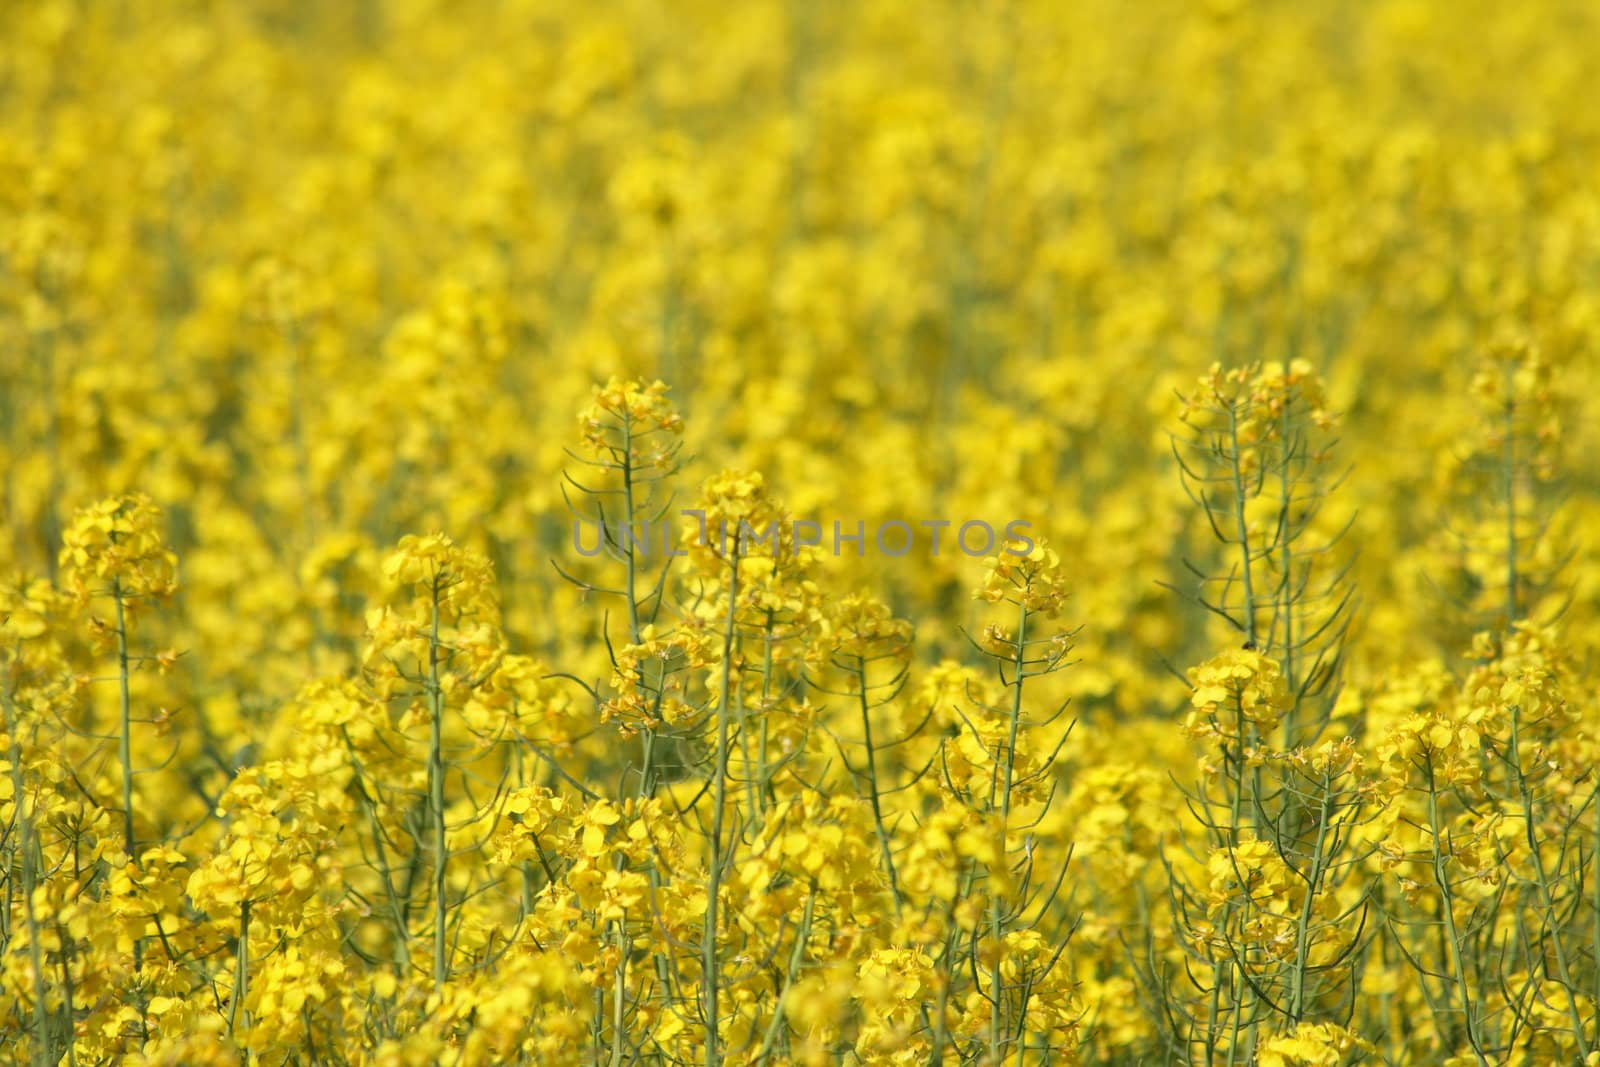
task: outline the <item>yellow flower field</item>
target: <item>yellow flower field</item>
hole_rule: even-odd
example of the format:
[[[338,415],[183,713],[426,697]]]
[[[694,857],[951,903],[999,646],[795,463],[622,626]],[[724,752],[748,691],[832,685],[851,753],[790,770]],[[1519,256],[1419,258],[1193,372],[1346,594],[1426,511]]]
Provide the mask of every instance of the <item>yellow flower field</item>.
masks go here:
[[[0,1056],[17,1064],[718,1065],[800,1064],[1600,1065],[1600,106],[1600,8],[1586,0],[1149,0],[669,0],[27,1],[0,9]]]

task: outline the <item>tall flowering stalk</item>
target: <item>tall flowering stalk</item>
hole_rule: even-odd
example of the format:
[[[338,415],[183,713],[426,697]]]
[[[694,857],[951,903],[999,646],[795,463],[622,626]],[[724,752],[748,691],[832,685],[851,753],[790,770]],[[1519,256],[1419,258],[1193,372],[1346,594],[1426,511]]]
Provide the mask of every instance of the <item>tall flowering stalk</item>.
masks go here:
[[[1495,338],[1476,367],[1471,386],[1478,424],[1469,451],[1455,474],[1460,514],[1452,517],[1457,540],[1457,572],[1449,586],[1456,591],[1462,620],[1476,628],[1491,626],[1505,633],[1536,612],[1539,621],[1552,622],[1564,608],[1560,578],[1569,557],[1555,528],[1552,487],[1558,482],[1565,420],[1569,405],[1562,391],[1561,364],[1526,333],[1507,329]]]
[[[442,534],[405,537],[384,562],[384,574],[392,585],[410,596],[396,607],[377,609],[370,616],[364,671],[374,694],[380,701],[398,703],[402,728],[419,720],[426,728],[425,784],[421,802],[431,862],[432,974],[435,985],[443,985],[452,973],[450,877],[451,856],[448,785],[454,758],[446,743],[451,708],[489,681],[504,654],[498,627],[499,612],[491,567],[483,557],[463,549]],[[469,821],[479,822],[484,816],[474,813]]]
[[[887,606],[869,597],[853,595],[845,597],[828,616],[826,642],[832,667],[846,679],[847,690],[831,690],[816,682],[817,690],[854,699],[861,729],[859,767],[850,757],[847,749],[841,742],[841,756],[847,769],[865,783],[863,791],[871,806],[880,851],[897,911],[903,902],[895,865],[891,831],[884,814],[885,798],[893,789],[879,769],[884,753],[905,740],[874,736],[874,715],[894,701],[907,680],[913,630],[909,622],[893,617]]]
[[[1308,362],[1252,364],[1226,370],[1215,364],[1183,398],[1182,430],[1171,439],[1183,486],[1221,548],[1220,571],[1185,561],[1199,586],[1186,596],[1234,629],[1244,647],[1257,649],[1279,661],[1292,701],[1284,720],[1284,740],[1290,745],[1315,740],[1337,689],[1344,637],[1350,625],[1356,601],[1354,584],[1348,581],[1350,560],[1338,558],[1348,523],[1332,526],[1326,513],[1328,500],[1345,476],[1329,470],[1337,418],[1328,408],[1323,381]],[[1322,713],[1310,720],[1314,700]]]
[[[708,779],[710,815],[706,833],[705,909],[700,934],[701,1010],[705,1027],[704,1063],[709,1067],[722,1063],[721,1017],[723,881],[736,853],[737,837],[729,835],[729,826],[742,823],[736,814],[729,819],[730,754],[742,717],[742,688],[734,674],[742,655],[741,611],[749,580],[762,568],[763,560],[749,556],[754,537],[767,534],[782,517],[767,495],[761,476],[728,471],[709,480],[702,489],[690,553],[702,576],[701,596],[707,621],[716,620],[719,649],[710,667],[714,697],[710,724]]]
[[[166,547],[160,509],[145,495],[106,499],[80,511],[65,530],[60,560],[63,578],[84,606],[101,599],[111,601],[113,616],[110,624],[96,616],[90,618],[91,631],[97,640],[111,639],[115,644],[119,692],[118,759],[121,769],[123,841],[129,863],[141,861],[135,826],[135,770],[133,756],[132,672],[141,662],[156,659],[131,652],[131,623],[151,602],[169,597],[177,590],[176,555]]]
[[[1040,845],[1038,829],[1053,802],[1056,761],[1072,727],[1060,726],[1067,704],[1039,714],[1024,696],[1029,684],[1068,667],[1075,631],[1051,624],[1059,618],[1069,594],[1063,567],[1058,555],[1042,542],[1011,542],[985,561],[985,576],[975,598],[1011,609],[1013,622],[989,622],[975,641],[978,651],[993,664],[1004,690],[999,703],[972,708],[962,742],[979,772],[962,787],[946,780],[979,817],[990,839],[978,855],[983,865],[982,893],[988,901],[981,934],[974,928],[969,948],[972,971],[986,970],[986,982],[975,981],[975,992],[988,1006],[985,1047],[989,1063],[1011,1056],[1023,1059],[1035,1034],[1047,1048],[1076,1032],[1074,994],[1063,959],[1072,927],[1053,908],[1066,876],[1070,845],[1054,870],[1036,868]],[[1029,823],[1017,827],[1012,814],[1026,807]]]
[[[1210,1063],[1221,1055],[1233,1062],[1256,1055],[1272,1033],[1288,1033],[1310,1018],[1332,1019],[1338,996],[1356,982],[1367,908],[1364,897],[1343,892],[1372,848],[1361,840],[1372,792],[1349,740],[1322,740],[1334,703],[1356,595],[1347,563],[1335,559],[1348,526],[1330,526],[1325,505],[1343,476],[1327,474],[1334,423],[1320,378],[1307,362],[1222,368],[1215,365],[1183,399],[1182,430],[1172,441],[1181,480],[1221,551],[1217,570],[1185,562],[1199,583],[1190,599],[1231,630],[1242,647],[1213,656],[1188,673],[1192,692],[1186,730],[1203,748],[1189,803],[1205,838],[1203,888],[1173,866],[1172,911],[1181,941],[1210,974],[1200,985],[1201,1006],[1182,1005],[1170,980],[1150,969],[1143,980],[1180,1021],[1176,1026]]]
[[[575,519],[574,540],[582,550],[585,537],[594,537],[599,551],[621,568],[617,585],[600,584],[605,578],[564,575],[581,588],[621,601],[626,621],[626,646],[637,648],[644,644],[662,610],[674,551],[669,539],[671,504],[669,480],[678,468],[683,421],[667,398],[667,386],[659,381],[650,384],[614,378],[595,390],[593,400],[580,415],[581,449],[568,454],[580,465],[579,473],[565,473],[565,486],[581,494],[566,499]],[[618,698],[635,712],[619,720],[624,729],[639,736],[641,751],[634,794],[642,798],[653,796],[660,780],[660,765],[670,734],[657,702],[661,697],[642,662],[620,664],[612,657],[619,675]],[[653,557],[658,560],[653,577],[647,575]]]
[[[53,991],[46,938],[51,916],[40,907],[36,892],[52,874],[42,832],[56,805],[49,784],[55,757],[41,733],[64,690],[62,652],[51,630],[70,605],[48,582],[18,580],[0,585],[0,721],[6,740],[11,816],[3,835],[7,914],[0,926],[0,955],[9,953],[17,941],[25,944],[32,1010],[17,1004],[18,1020],[31,1015],[31,1028],[26,1035],[34,1063],[55,1064],[60,1058],[61,1035],[69,1032],[75,1019],[71,994]],[[22,928],[13,925],[13,902],[21,899]],[[52,999],[62,1002],[59,1009],[53,1008]]]

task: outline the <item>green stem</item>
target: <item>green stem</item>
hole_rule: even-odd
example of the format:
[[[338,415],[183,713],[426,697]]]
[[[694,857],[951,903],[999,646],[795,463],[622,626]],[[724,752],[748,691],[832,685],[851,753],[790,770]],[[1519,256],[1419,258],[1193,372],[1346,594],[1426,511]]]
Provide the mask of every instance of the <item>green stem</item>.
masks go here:
[[[1253,646],[1258,644],[1256,613],[1252,575],[1252,561],[1245,510],[1245,492],[1239,447],[1237,403],[1229,405],[1230,463],[1234,493],[1234,507],[1241,567],[1241,578],[1244,596],[1245,628],[1248,643]]]
[[[9,759],[11,768],[13,804],[19,833],[18,847],[21,857],[21,889],[25,924],[28,932],[30,961],[34,983],[34,1016],[36,1035],[36,1063],[53,1066],[57,1061],[50,1030],[43,953],[33,898],[36,881],[32,812],[28,809],[20,728],[9,693],[5,700],[6,731],[11,740]]]
[[[1508,362],[1505,374],[1504,388],[1506,393],[1503,415],[1502,472],[1502,489],[1506,514],[1506,534],[1505,557],[1506,579],[1505,626],[1508,634],[1518,618],[1518,549],[1516,529],[1515,470],[1515,423],[1514,374]]]
[[[717,945],[719,892],[723,862],[722,845],[726,811],[730,713],[731,670],[734,651],[739,579],[739,551],[736,543],[729,567],[728,609],[725,624],[717,714],[717,739],[713,772],[713,823],[709,846],[709,863],[705,922],[702,934],[702,996],[705,1008],[705,1066],[716,1067],[720,1062],[718,1015],[719,982]]]
[[[814,911],[816,889],[814,884],[806,902],[786,971],[783,985],[775,1004],[756,1062],[762,1064],[769,1062],[785,1016],[784,1002],[796,979],[809,937]]]
[[[1328,827],[1330,776],[1325,772],[1320,796],[1317,839],[1307,884],[1306,895],[1298,922],[1295,963],[1292,981],[1290,1008],[1290,1021],[1298,1025],[1305,1012],[1305,982],[1309,965],[1309,940],[1310,920],[1323,872]]]
[[[1427,814],[1432,841],[1432,865],[1436,884],[1440,890],[1442,918],[1448,941],[1448,958],[1462,1003],[1463,1017],[1468,1041],[1480,1067],[1488,1067],[1488,1062],[1482,1050],[1474,1018],[1470,993],[1462,962],[1459,935],[1453,912],[1453,893],[1449,886],[1446,858],[1441,850],[1437,790],[1431,757],[1427,763]]]
[[[769,609],[763,635],[763,670],[762,677],[761,714],[758,745],[757,789],[758,818],[764,817],[770,786],[768,767],[769,763],[769,724],[771,705],[771,685],[774,666],[773,645],[774,613]]]
[[[1280,520],[1280,557],[1282,600],[1279,612],[1282,621],[1283,635],[1281,648],[1283,673],[1289,692],[1298,696],[1299,689],[1295,676],[1294,616],[1293,531],[1291,460],[1291,416],[1292,396],[1285,385],[1279,428],[1282,452],[1279,473],[1282,514]],[[1296,719],[1299,705],[1297,700],[1289,708],[1285,717],[1283,740],[1286,747],[1292,748],[1296,742]]]
[[[999,854],[1001,864],[1006,864],[1009,815],[1014,774],[1014,757],[1020,725],[1026,655],[1027,613],[1025,592],[1020,603],[1013,664],[1012,701],[1009,716],[1007,743],[1002,763],[1003,773],[999,801],[1001,814]],[[991,885],[991,924],[995,955],[991,978],[990,1062],[998,1064],[1002,1058],[1002,966],[1004,925],[1002,904],[999,893]],[[991,810],[997,799],[991,794]]]
[[[612,934],[619,950],[619,961],[614,974],[611,1064],[616,1067],[621,1064],[626,1043],[624,1038],[626,995],[626,977],[630,945],[626,932],[626,915],[612,923]]]
[[[1582,1018],[1578,1010],[1575,984],[1572,979],[1563,933],[1556,925],[1556,910],[1550,885],[1550,878],[1544,864],[1536,831],[1533,793],[1521,763],[1520,740],[1521,706],[1512,706],[1511,753],[1513,772],[1516,776],[1524,813],[1525,839],[1533,865],[1545,922],[1550,925],[1550,942],[1556,959],[1558,975],[1567,999],[1568,1014],[1580,1053],[1586,1059],[1590,1051]]]
[[[248,1018],[245,1008],[249,974],[249,938],[251,901],[247,899],[241,905],[240,931],[238,936],[236,960],[236,974],[227,1034],[231,1039],[238,1030],[248,1027]]]
[[[433,975],[436,987],[447,981],[449,969],[447,931],[448,912],[446,899],[448,854],[447,850],[444,787],[443,732],[444,700],[440,677],[440,613],[439,606],[441,574],[435,576],[433,584],[429,644],[429,672],[427,689],[430,706],[430,742],[428,762],[429,812],[431,818],[434,856],[433,888],[435,918],[434,927]]]
[[[876,765],[875,746],[872,731],[865,661],[864,656],[856,655],[856,664],[859,704],[867,756],[867,774],[870,802],[874,817],[876,830],[890,883],[897,914],[901,911],[901,897],[888,834],[882,813]]]
[[[123,823],[125,848],[130,861],[137,865],[139,861],[134,828],[134,778],[131,745],[130,661],[125,608],[120,579],[113,579],[112,592],[116,610],[116,630],[118,653],[120,693],[119,715],[119,758],[122,774]]]

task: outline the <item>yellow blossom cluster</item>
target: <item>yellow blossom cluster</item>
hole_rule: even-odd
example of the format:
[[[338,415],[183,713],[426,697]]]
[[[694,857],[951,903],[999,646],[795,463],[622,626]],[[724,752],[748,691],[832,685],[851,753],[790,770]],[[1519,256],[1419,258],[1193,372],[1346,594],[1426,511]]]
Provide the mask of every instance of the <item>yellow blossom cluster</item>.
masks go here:
[[[1225,651],[1190,670],[1189,677],[1192,687],[1187,725],[1192,734],[1227,736],[1238,739],[1252,729],[1259,734],[1270,733],[1290,704],[1290,696],[1279,663],[1253,649]]]
[[[110,596],[114,599],[169,596],[177,589],[177,558],[166,544],[162,512],[148,496],[138,495],[103,500],[79,512],[62,534],[61,566],[65,580],[81,599]]]

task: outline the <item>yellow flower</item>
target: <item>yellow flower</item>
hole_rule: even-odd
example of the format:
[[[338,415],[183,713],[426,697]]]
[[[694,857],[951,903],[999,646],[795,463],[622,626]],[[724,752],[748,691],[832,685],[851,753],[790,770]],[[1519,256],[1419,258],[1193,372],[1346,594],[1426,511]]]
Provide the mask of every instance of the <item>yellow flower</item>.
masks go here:
[[[1330,1023],[1300,1023],[1292,1033],[1267,1038],[1260,1047],[1257,1060],[1260,1067],[1338,1067],[1347,1057],[1365,1050],[1370,1051],[1370,1045],[1341,1027]]]
[[[124,599],[169,597],[177,588],[176,555],[165,546],[162,511],[146,496],[140,494],[105,499],[80,510],[64,532],[60,560],[66,579],[83,602],[94,596],[116,596]]]
[[[991,603],[1006,601],[1023,607],[1030,613],[1053,619],[1058,616],[1069,594],[1067,582],[1058,556],[1042,539],[1030,542],[1014,541],[1006,543],[1000,553],[984,560],[984,581],[976,596]]]
[[[1189,679],[1193,689],[1190,699],[1191,709],[1187,721],[1189,730],[1197,735],[1239,737],[1247,724],[1262,732],[1270,731],[1292,704],[1280,664],[1252,648],[1223,652],[1189,671]]]

